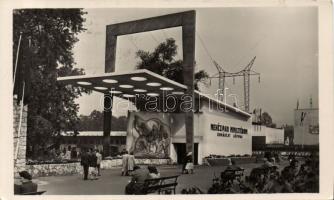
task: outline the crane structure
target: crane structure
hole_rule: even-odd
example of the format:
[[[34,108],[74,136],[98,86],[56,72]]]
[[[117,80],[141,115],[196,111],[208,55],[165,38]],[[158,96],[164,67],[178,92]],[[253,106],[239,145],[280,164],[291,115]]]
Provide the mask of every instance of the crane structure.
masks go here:
[[[260,83],[260,73],[257,72],[252,70],[252,68],[256,58],[256,56],[254,56],[252,60],[247,64],[245,68],[237,72],[228,72],[223,69],[217,62],[213,60],[213,62],[218,71],[218,74],[213,75],[215,76],[210,77],[211,79],[218,78],[219,100],[223,100],[225,93],[225,79],[228,78],[233,78],[233,85],[235,82],[235,77],[239,77],[243,76],[244,82],[244,110],[249,113],[250,91],[250,76],[258,76],[258,80]]]

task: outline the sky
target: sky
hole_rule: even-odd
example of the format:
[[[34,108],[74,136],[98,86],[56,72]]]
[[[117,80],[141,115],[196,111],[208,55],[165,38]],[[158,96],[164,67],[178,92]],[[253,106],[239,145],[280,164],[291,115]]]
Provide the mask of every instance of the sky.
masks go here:
[[[313,108],[318,108],[318,18],[317,7],[289,7],[243,8],[196,8],[196,50],[195,54],[196,70],[204,70],[211,76],[215,75],[217,71],[212,61],[213,59],[222,66],[225,71],[236,72],[244,68],[255,55],[256,59],[252,69],[260,74],[260,83],[257,77],[251,77],[250,88],[250,109],[259,108],[269,113],[273,117],[273,122],[280,126],[284,124],[293,124],[294,110],[299,98],[299,108],[310,108],[309,102],[312,97]],[[85,22],[86,31],[78,35],[79,40],[75,45],[73,50],[76,67],[84,69],[86,74],[98,74],[104,72],[105,52],[105,43],[106,25],[184,11],[192,9],[140,9],[118,8],[120,9],[86,9]],[[181,27],[176,28],[160,30],[123,36],[118,37],[116,57],[116,71],[126,72],[134,70],[138,60],[135,56],[135,52],[139,49],[152,51],[160,43],[171,37],[175,38],[179,52],[176,59],[182,58],[182,52]],[[88,115],[93,109],[102,110],[101,98],[102,94],[94,92],[91,94],[80,97],[76,102],[80,104],[79,114]],[[235,78],[235,85],[231,79],[226,80],[227,93],[237,95],[238,105],[243,105],[243,77]],[[212,80],[210,84],[200,86],[201,91],[208,94],[215,94],[218,87],[218,80]],[[120,110],[112,113],[116,116],[126,115],[127,110]]]

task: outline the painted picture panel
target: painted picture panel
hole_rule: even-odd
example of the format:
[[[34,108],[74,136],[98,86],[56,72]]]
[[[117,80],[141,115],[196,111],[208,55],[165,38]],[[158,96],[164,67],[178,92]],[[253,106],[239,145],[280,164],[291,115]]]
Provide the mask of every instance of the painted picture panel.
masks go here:
[[[128,127],[127,132],[128,130],[127,143],[127,148],[129,152],[133,152],[136,157],[155,158],[165,158],[169,157],[169,153],[171,137],[171,130],[170,126],[169,117],[160,113],[136,112],[130,112],[129,114]]]

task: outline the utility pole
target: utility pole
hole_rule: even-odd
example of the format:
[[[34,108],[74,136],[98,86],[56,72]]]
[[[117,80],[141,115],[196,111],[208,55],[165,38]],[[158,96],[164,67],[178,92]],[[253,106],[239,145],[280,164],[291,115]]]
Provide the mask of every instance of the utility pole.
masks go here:
[[[254,56],[252,60],[248,63],[244,69],[238,72],[228,72],[223,69],[216,61],[212,61],[216,67],[218,72],[218,77],[217,74],[212,77],[210,77],[211,79],[216,78],[218,78],[219,84],[218,82],[219,96],[219,100],[223,101],[222,100],[224,95],[225,79],[228,78],[233,78],[233,82],[234,84],[235,77],[240,77],[241,75],[244,79],[244,110],[249,113],[250,106],[249,108],[250,102],[250,76],[254,76],[254,75],[258,76],[258,81],[260,84],[260,73],[253,71],[252,68],[256,58],[256,56]]]

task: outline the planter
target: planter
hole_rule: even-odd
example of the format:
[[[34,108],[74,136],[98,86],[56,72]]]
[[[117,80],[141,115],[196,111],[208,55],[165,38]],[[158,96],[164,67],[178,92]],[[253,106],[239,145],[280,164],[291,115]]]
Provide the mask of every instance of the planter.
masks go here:
[[[231,162],[230,158],[207,158],[207,162],[212,166],[227,166],[231,164]]]

